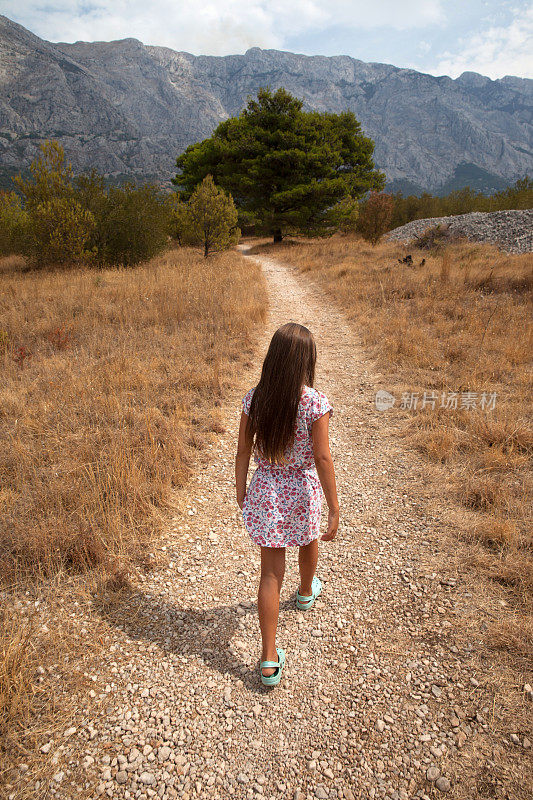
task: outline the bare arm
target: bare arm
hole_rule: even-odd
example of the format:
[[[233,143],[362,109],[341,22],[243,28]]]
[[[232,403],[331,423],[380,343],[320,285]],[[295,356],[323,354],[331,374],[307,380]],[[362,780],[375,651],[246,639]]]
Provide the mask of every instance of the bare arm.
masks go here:
[[[247,428],[248,416],[242,411],[241,415],[238,439],[237,452],[235,460],[235,469],[236,489],[237,503],[242,510],[243,503],[246,493],[246,481],[251,453],[252,447],[252,438],[247,435]]]
[[[330,415],[328,411],[313,423],[312,428],[313,453],[318,475],[321,483],[329,510],[327,532],[320,538],[325,541],[331,541],[337,533],[339,521],[339,506],[333,462],[329,446],[329,421]]]

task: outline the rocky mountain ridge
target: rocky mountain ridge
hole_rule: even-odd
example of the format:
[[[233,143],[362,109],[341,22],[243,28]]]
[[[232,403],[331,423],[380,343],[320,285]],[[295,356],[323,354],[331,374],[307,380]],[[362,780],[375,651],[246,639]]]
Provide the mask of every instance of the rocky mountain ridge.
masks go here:
[[[102,173],[119,178],[127,174],[168,184],[175,171],[175,158],[189,144],[207,137],[221,120],[238,113],[261,86],[282,87],[304,100],[305,108],[326,111],[354,110],[365,134],[375,139],[375,165],[386,172],[389,190],[440,192],[468,184],[484,191],[498,189],[533,170],[532,80],[507,76],[496,81],[468,71],[455,80],[379,63],[366,63],[347,56],[308,56],[251,47],[245,54],[219,57],[197,56],[163,47],[145,45],[133,37],[110,42],[48,43],[4,16],[0,16],[0,168],[4,179],[29,164],[43,138],[59,139],[76,172],[94,167]]]

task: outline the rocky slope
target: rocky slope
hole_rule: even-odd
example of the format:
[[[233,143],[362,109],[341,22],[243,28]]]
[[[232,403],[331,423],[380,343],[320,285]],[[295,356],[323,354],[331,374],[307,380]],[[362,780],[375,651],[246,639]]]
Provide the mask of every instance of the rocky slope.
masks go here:
[[[109,175],[135,174],[168,182],[174,171],[175,157],[189,144],[209,135],[218,122],[236,113],[245,105],[247,96],[262,86],[283,87],[305,100],[305,107],[327,111],[354,110],[366,134],[376,141],[375,162],[385,171],[391,189],[438,191],[468,184],[485,190],[499,188],[531,171],[533,144],[531,117],[532,81],[509,76],[493,81],[475,73],[463,73],[459,78],[437,77],[380,63],[367,63],[345,56],[306,56],[254,47],[242,55],[219,57],[197,56],[163,47],[147,46],[132,38],[109,42],[48,43],[4,16],[0,16],[0,166],[3,177],[29,164],[43,138],[59,139],[77,171],[93,167]]]
[[[474,241],[481,241],[494,243],[507,252],[516,253],[524,253],[533,251],[533,210],[510,210],[491,212],[474,212],[453,216],[414,220],[389,232],[385,238],[406,243],[411,242],[429,228],[439,225],[446,230],[446,235],[452,237],[461,236]]]

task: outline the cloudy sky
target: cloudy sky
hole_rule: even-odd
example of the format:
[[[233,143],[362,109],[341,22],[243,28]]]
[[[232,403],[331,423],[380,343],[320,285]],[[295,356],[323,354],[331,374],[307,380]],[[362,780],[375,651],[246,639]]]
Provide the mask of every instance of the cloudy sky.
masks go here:
[[[196,54],[220,55],[242,53],[251,47],[272,48],[307,54],[337,55],[346,54],[364,61],[383,62],[434,74],[456,77],[466,70],[476,71],[493,78],[514,75],[533,78],[533,2],[522,0],[353,0],[226,0],[149,0],[43,0],[0,0],[0,12],[28,28],[39,36],[54,42],[96,41],[134,37],[146,44],[162,45]]]

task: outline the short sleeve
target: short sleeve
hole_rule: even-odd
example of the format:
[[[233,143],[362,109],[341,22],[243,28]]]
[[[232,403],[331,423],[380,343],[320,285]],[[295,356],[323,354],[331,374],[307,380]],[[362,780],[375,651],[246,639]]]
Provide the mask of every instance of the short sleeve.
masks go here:
[[[249,415],[252,396],[254,391],[255,387],[250,389],[243,398],[241,402],[242,410],[247,415]]]
[[[330,417],[333,416],[333,409],[326,395],[316,390],[309,409],[309,421],[311,425],[313,423],[318,419],[328,412],[330,412]]]

